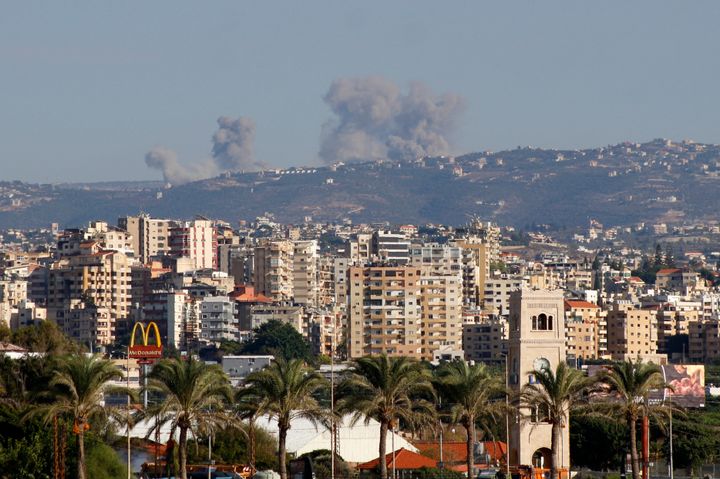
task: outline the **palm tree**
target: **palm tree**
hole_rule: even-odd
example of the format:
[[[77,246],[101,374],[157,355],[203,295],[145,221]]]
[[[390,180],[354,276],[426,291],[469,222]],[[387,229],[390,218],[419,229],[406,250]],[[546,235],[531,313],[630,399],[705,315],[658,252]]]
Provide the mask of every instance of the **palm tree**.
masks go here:
[[[73,419],[74,423],[73,430],[77,435],[77,444],[78,479],[86,479],[86,472],[84,438],[85,431],[90,430],[90,422],[92,418],[106,416],[114,411],[104,405],[104,394],[113,390],[122,391],[128,393],[127,389],[111,385],[111,381],[122,379],[123,375],[113,362],[101,358],[97,355],[88,355],[79,353],[61,358],[50,382],[48,389],[45,394],[51,402],[38,406],[31,414],[42,414],[47,422],[57,415],[67,415]]]
[[[349,412],[353,414],[353,424],[363,417],[366,424],[372,419],[380,423],[379,453],[380,473],[381,479],[386,479],[388,475],[386,460],[386,443],[388,430],[395,430],[399,421],[415,427],[434,423],[435,410],[431,402],[426,399],[434,394],[428,375],[417,362],[405,357],[397,357],[389,358],[385,354],[377,356],[368,356],[356,360],[352,372],[338,385],[338,412]]]
[[[550,473],[552,479],[558,479],[559,452],[562,428],[569,424],[569,418],[570,410],[579,403],[584,392],[586,392],[591,383],[589,379],[585,377],[581,371],[571,368],[564,362],[560,362],[554,372],[547,366],[529,372],[534,376],[535,382],[523,386],[520,395],[520,406],[541,414],[544,422],[550,423],[552,427]]]
[[[256,444],[255,423],[260,414],[260,410],[261,398],[257,396],[251,388],[243,388],[238,390],[235,396],[234,410],[238,420],[237,428],[248,438],[248,462],[250,467],[253,472],[257,469],[255,467],[256,459]],[[242,421],[247,421],[247,428],[243,429]]]
[[[470,365],[462,359],[443,364],[437,371],[436,389],[440,392],[441,397],[449,408],[448,415],[451,422],[461,424],[466,430],[466,442],[468,477],[473,477],[474,455],[473,447],[476,437],[476,426],[479,421],[494,421],[505,411],[505,405],[494,400],[503,397],[505,390],[499,378],[493,376],[483,364]]]
[[[608,401],[610,408],[620,412],[624,416],[629,429],[630,447],[633,479],[639,479],[639,463],[637,447],[637,432],[636,427],[638,419],[644,415],[651,415],[661,410],[661,406],[648,406],[647,397],[650,390],[659,389],[666,387],[660,366],[650,363],[634,362],[630,360],[613,364],[610,370],[601,376],[601,381],[610,387],[611,392],[615,393],[617,402],[612,400]]]
[[[287,479],[286,454],[286,445],[287,433],[291,426],[292,421],[296,418],[305,418],[314,422],[319,421],[326,415],[315,396],[320,390],[326,386],[326,381],[316,371],[309,367],[301,359],[293,359],[287,360],[280,356],[264,369],[251,373],[246,379],[247,394],[259,399],[256,415],[267,415],[278,422],[278,459],[281,479]]]
[[[230,399],[231,391],[226,375],[218,365],[207,365],[190,357],[189,359],[165,359],[155,365],[148,376],[148,390],[163,395],[163,400],[146,410],[146,417],[155,416],[159,418],[157,426],[170,422],[172,431],[179,430],[178,450],[180,479],[187,479],[187,448],[188,430],[197,436],[199,432],[226,424],[223,408],[224,402]]]

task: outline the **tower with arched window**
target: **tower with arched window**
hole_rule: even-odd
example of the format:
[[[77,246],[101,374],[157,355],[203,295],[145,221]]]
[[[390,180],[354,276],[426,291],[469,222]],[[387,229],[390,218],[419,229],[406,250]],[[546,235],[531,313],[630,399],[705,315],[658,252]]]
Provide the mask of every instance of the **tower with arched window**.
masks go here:
[[[565,337],[563,290],[548,290],[522,289],[511,293],[510,299],[510,311],[508,361],[508,380],[510,388],[517,392],[526,384],[535,381],[531,371],[547,366],[554,371],[560,361],[565,361]],[[543,421],[542,412],[525,410],[520,413],[519,417],[511,418],[511,425],[509,447],[511,464],[549,468],[551,439],[551,425]],[[563,430],[560,455],[561,461],[560,467],[569,468],[569,424]]]

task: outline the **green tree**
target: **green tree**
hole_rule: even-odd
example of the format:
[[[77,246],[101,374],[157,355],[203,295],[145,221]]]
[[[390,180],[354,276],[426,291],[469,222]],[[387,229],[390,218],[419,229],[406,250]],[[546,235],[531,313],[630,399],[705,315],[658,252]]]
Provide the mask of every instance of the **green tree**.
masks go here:
[[[42,404],[33,410],[31,414],[40,414],[49,422],[54,416],[69,416],[73,422],[73,430],[77,436],[77,459],[78,479],[83,479],[87,477],[86,469],[84,440],[86,431],[90,429],[90,424],[93,417],[104,416],[114,411],[104,405],[104,394],[114,389],[110,382],[116,380],[122,379],[123,375],[120,371],[111,361],[103,359],[96,355],[75,354],[62,358],[49,384],[47,395],[52,402],[46,404]]]
[[[338,398],[337,406],[339,413],[351,412],[353,416],[353,423],[363,418],[367,424],[371,419],[377,421],[380,425],[379,451],[381,479],[388,479],[387,465],[384,459],[386,455],[386,442],[388,430],[395,430],[400,422],[413,427],[436,423],[434,405],[425,398],[433,395],[433,389],[428,375],[419,363],[405,357],[396,357],[390,358],[383,354],[378,356],[366,356],[355,361],[351,373],[342,380],[338,387]]]
[[[444,364],[438,369],[436,385],[444,404],[449,405],[448,418],[452,423],[459,423],[466,429],[467,470],[473,478],[474,455],[473,446],[476,441],[476,427],[479,423],[484,429],[488,422],[497,420],[504,412],[504,403],[496,401],[504,396],[505,392],[503,385],[497,376],[493,376],[483,364],[469,365],[465,360],[457,360]]]
[[[323,377],[299,359],[293,359],[287,360],[282,357],[278,357],[265,368],[250,374],[246,379],[246,388],[250,391],[245,393],[260,399],[258,414],[267,415],[278,422],[278,460],[281,479],[287,479],[286,446],[287,433],[294,419],[300,417],[316,422],[321,420],[327,415],[314,396],[327,384]]]
[[[146,410],[146,417],[158,417],[158,425],[170,423],[173,431],[179,429],[178,451],[180,479],[187,479],[187,446],[188,430],[197,436],[211,428],[219,428],[226,424],[226,419],[223,413],[225,401],[230,399],[231,391],[227,377],[218,365],[207,365],[191,357],[188,359],[164,359],[155,365],[149,374],[148,391],[162,395],[163,400]]]
[[[704,414],[691,413],[686,417],[673,417],[673,455],[675,468],[690,468],[690,475],[694,478],[694,472],[704,464],[708,464],[717,460],[720,443],[716,428],[711,427],[705,423]],[[668,440],[665,444],[665,453],[669,454]]]
[[[654,414],[660,410],[660,406],[649,406],[647,399],[648,394],[651,389],[659,389],[665,386],[662,372],[659,366],[649,363],[635,362],[631,361],[615,363],[608,372],[602,375],[601,380],[609,386],[611,390],[617,397],[610,400],[607,405],[614,413],[620,413],[625,419],[629,432],[629,437],[633,479],[639,479],[639,469],[637,443],[637,421],[641,416]]]
[[[309,343],[304,338],[292,325],[275,320],[271,320],[254,329],[252,340],[245,344],[242,350],[242,354],[270,354],[283,357],[287,360],[294,359],[301,359],[309,362],[313,359]]]
[[[570,450],[573,466],[586,467],[592,470],[614,470],[624,462],[624,456],[627,449],[627,427],[624,421],[617,421],[595,415],[589,414],[587,415],[572,415],[570,421]]]
[[[538,411],[544,421],[552,425],[551,444],[550,479],[557,479],[562,428],[568,424],[571,409],[579,404],[590,383],[581,371],[571,368],[564,362],[560,362],[555,371],[547,367],[529,372],[535,377],[535,382],[524,386],[521,391],[520,398],[520,406],[533,411]]]

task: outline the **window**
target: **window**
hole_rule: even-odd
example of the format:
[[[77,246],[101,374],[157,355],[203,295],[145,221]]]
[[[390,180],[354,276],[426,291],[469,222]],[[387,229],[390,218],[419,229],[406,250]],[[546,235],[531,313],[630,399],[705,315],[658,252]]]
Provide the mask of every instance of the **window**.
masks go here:
[[[549,331],[553,329],[553,316],[549,316],[542,312],[540,315],[532,317],[532,330],[541,331]]]

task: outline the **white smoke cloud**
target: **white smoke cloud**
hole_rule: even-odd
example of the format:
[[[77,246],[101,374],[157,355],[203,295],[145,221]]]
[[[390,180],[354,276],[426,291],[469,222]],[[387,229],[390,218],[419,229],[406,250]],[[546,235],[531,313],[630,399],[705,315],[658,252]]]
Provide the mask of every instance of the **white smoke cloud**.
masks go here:
[[[326,163],[368,160],[386,158],[397,160],[406,160],[428,155],[437,155],[449,153],[451,148],[448,136],[452,133],[457,119],[463,108],[463,98],[451,93],[436,95],[427,87],[419,83],[412,83],[405,93],[394,83],[381,77],[360,78],[340,78],[332,83],[324,99],[335,115],[334,119],[323,125],[321,144],[319,155]]]
[[[177,185],[208,178],[215,176],[219,173],[217,167],[213,161],[207,161],[190,165],[184,165],[178,162],[176,151],[160,146],[156,146],[149,151],[145,156],[145,162],[148,167],[160,170],[165,181],[173,185]]]

